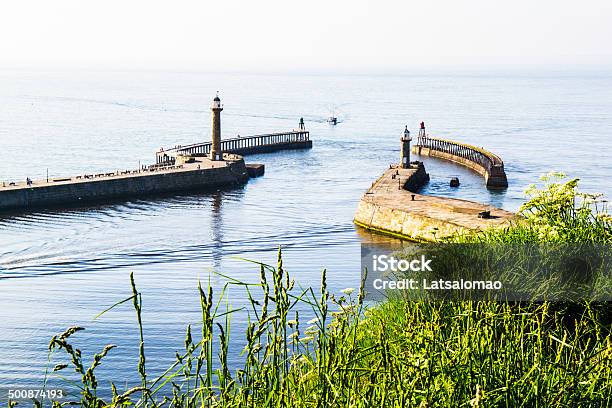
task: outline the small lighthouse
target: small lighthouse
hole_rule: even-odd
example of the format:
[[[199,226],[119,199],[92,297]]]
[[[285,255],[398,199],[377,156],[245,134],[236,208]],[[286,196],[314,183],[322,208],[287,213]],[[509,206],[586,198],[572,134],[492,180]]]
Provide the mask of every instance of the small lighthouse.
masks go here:
[[[410,168],[410,142],[412,139],[410,135],[410,131],[408,130],[406,126],[403,134],[401,138],[401,150],[400,167],[405,169]]]
[[[221,101],[217,93],[211,105],[212,117],[212,143],[210,155],[210,160],[216,161],[223,160],[223,154],[221,150],[221,111],[223,110],[223,106],[221,105]]]

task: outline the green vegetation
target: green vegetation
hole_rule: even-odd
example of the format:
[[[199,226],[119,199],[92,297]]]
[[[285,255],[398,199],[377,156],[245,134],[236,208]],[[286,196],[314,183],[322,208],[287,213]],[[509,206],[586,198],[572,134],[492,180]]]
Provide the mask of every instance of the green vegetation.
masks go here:
[[[562,174],[553,173],[542,178],[545,184],[540,190],[534,185],[528,188],[527,193],[530,198],[520,209],[522,217],[506,227],[484,231],[480,233],[454,236],[436,244],[414,245],[395,255],[400,258],[413,259],[422,255],[433,261],[433,271],[414,273],[404,277],[420,281],[424,279],[430,282],[442,278],[449,282],[457,282],[461,279],[480,282],[495,281],[503,282],[503,289],[493,292],[484,290],[477,293],[480,299],[487,299],[493,296],[495,300],[571,301],[576,302],[586,300],[604,302],[612,300],[612,254],[610,250],[612,241],[612,220],[607,213],[606,203],[598,201],[598,195],[577,192],[578,179],[564,181]],[[412,299],[449,299],[476,298],[474,291],[439,290],[435,291],[409,291],[403,295]]]
[[[230,310],[222,310],[225,290],[216,297],[210,289],[199,287],[202,319],[201,331],[195,339],[191,327],[187,328],[184,350],[176,355],[175,364],[157,378],[148,374],[145,365],[146,339],[141,336],[140,361],[134,372],[140,383],[133,388],[119,391],[114,385],[98,384],[94,371],[104,358],[112,358],[112,346],[108,346],[86,366],[80,352],[70,343],[80,328],[71,328],[52,339],[49,348],[53,361],[60,357],[55,353],[63,351],[70,362],[58,364],[53,371],[58,372],[72,368],[81,381],[80,400],[74,402],[86,407],[120,406],[221,407],[311,407],[423,407],[444,406],[551,407],[562,406],[607,407],[612,405],[612,338],[610,332],[610,309],[607,304],[513,303],[486,301],[412,301],[392,300],[370,308],[364,306],[364,282],[359,290],[346,289],[337,297],[328,292],[324,270],[320,289],[297,289],[284,267],[280,251],[276,267],[260,264],[259,283],[242,283],[229,278],[227,285],[241,285],[250,301],[248,330],[240,335],[246,338],[241,367],[228,367]],[[583,242],[611,244],[610,217],[588,200],[577,206],[576,180],[565,183],[549,178],[543,190],[530,189],[531,198],[522,209],[525,221],[501,230],[454,238],[459,242]],[[132,278],[133,295],[115,306],[131,300],[142,330],[140,295]],[[298,305],[311,307],[316,318],[303,322],[296,309]]]
[[[551,173],[540,178],[545,183],[541,189],[532,184],[526,191],[529,200],[521,206],[519,213],[525,218],[524,222],[517,222],[505,228],[488,230],[477,234],[460,236],[449,239],[451,242],[466,243],[507,243],[512,244],[535,243],[569,243],[592,244],[612,244],[612,218],[608,212],[607,202],[600,200],[601,194],[582,193],[578,191],[578,179],[564,181],[565,175],[561,173]]]

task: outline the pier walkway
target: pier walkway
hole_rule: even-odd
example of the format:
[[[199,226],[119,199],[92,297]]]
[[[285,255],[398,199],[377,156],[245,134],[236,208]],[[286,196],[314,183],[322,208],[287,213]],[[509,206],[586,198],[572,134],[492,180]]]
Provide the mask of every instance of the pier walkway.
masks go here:
[[[44,207],[76,205],[86,202],[100,202],[111,199],[133,197],[198,190],[246,183],[249,178],[249,170],[242,157],[234,154],[224,154],[223,161],[213,161],[206,157],[199,157],[190,163],[162,166],[148,166],[139,169],[100,173],[84,174],[70,177],[14,183],[4,183],[0,185],[0,212],[26,210]],[[259,173],[263,173],[263,169],[259,169]]]
[[[438,138],[432,138],[427,135],[419,135],[416,145],[412,147],[412,152],[421,155],[439,158],[449,160],[467,167],[473,169],[484,177],[488,188],[506,188],[508,184],[504,168],[504,163],[500,157],[484,149],[471,145]]]
[[[457,233],[461,234],[470,231],[502,226],[517,216],[513,213],[481,203],[451,198],[425,195],[414,192],[430,179],[422,163],[414,162],[409,170],[396,166],[390,166],[362,197],[355,215],[354,222],[361,227],[418,242],[432,242]]]
[[[302,130],[288,132],[247,136],[221,140],[221,150],[226,153],[237,154],[243,156],[251,154],[265,153],[283,150],[302,149],[312,148],[312,141],[309,136],[309,131]],[[162,149],[156,153],[156,165],[171,165],[175,163],[178,156],[185,156],[200,157],[209,155],[211,150],[212,142],[205,142],[183,146],[179,146],[169,149]]]

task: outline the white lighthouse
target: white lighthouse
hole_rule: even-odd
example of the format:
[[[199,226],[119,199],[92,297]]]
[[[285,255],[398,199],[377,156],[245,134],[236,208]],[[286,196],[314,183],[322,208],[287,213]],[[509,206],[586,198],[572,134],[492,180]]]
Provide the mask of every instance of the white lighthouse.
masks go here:
[[[412,139],[410,135],[410,132],[406,126],[403,134],[401,138],[401,150],[400,167],[405,169],[410,168],[410,142]]]

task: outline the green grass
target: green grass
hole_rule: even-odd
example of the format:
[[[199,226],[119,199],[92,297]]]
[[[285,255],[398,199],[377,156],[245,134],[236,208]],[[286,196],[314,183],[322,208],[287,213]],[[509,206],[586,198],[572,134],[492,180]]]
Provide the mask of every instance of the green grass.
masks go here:
[[[373,379],[379,393],[377,401],[392,401],[397,406],[507,406],[608,406],[611,395],[611,376],[610,359],[612,355],[609,331],[601,327],[601,312],[586,306],[570,326],[561,318],[567,311],[546,305],[514,305],[496,302],[403,302],[391,301],[370,312],[363,333],[366,343],[386,346],[385,354],[390,356]]]
[[[141,296],[132,277],[133,295],[112,307],[121,307],[131,300],[140,329],[139,365],[134,368],[134,378],[141,379],[133,389],[118,391],[113,384],[98,384],[94,370],[107,358],[112,358],[112,346],[108,346],[86,364],[78,349],[71,343],[81,328],[72,328],[52,339],[49,347],[51,360],[59,364],[51,371],[59,373],[72,369],[80,380],[80,398],[73,403],[86,407],[120,406],[173,407],[376,407],[380,406],[399,407],[487,407],[607,407],[612,405],[612,338],[610,332],[610,308],[608,304],[570,303],[517,303],[486,301],[415,301],[391,300],[370,308],[365,308],[363,287],[334,295],[328,292],[324,270],[320,289],[298,289],[284,267],[279,249],[277,266],[259,265],[259,283],[246,283],[227,278],[227,285],[241,285],[250,300],[248,328],[245,333],[232,334],[246,338],[240,368],[228,368],[228,354],[238,352],[230,349],[229,322],[233,311],[224,309],[225,290],[215,296],[211,288],[199,287],[202,330],[197,335],[187,326],[184,348],[166,372],[156,377],[146,372],[146,338],[142,337]],[[506,243],[551,242],[611,243],[609,215],[588,200],[576,205],[576,182],[563,183],[551,179],[543,190],[530,189],[531,199],[523,206],[524,221],[504,229],[454,238],[455,242],[502,242]],[[298,306],[311,308],[316,317],[307,323],[296,312]],[[99,397],[101,387],[112,389],[112,396],[104,400]]]

